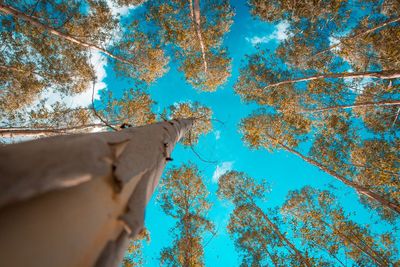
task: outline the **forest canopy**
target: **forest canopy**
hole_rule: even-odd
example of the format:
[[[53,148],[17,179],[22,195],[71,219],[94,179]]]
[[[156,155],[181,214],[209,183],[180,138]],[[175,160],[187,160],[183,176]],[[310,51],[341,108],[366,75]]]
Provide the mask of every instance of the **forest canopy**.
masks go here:
[[[73,0],[0,0],[0,146],[32,139],[105,131],[118,132],[126,128],[182,119],[193,119],[193,124],[172,155],[166,155],[169,162],[147,210],[144,229],[130,241],[121,266],[320,266],[399,266],[400,186],[400,2],[396,0],[367,1],[223,0]]]

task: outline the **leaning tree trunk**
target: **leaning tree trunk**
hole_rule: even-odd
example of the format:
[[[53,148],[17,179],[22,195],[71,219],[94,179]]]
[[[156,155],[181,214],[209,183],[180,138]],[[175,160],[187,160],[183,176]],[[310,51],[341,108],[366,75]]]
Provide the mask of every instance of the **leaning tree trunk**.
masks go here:
[[[296,83],[301,82],[316,80],[332,78],[342,79],[347,78],[366,78],[389,79],[395,79],[400,78],[400,70],[394,69],[389,70],[376,71],[358,72],[352,72],[334,73],[330,73],[318,74],[306,77],[290,79],[270,84],[263,88],[266,89],[283,85],[292,84]]]
[[[170,154],[175,145],[192,124],[193,120],[183,119],[126,129],[116,132],[106,132],[53,137],[0,147],[0,247],[0,266],[36,266],[40,267],[53,266],[61,267],[90,266],[117,266],[121,259],[128,243],[128,237],[134,237],[143,228],[144,210],[158,182],[167,161],[171,160]]]
[[[80,133],[97,131],[98,132],[102,130],[107,130],[105,129],[109,128],[102,123],[95,123],[91,124],[70,127],[60,128],[41,128],[19,127],[8,127],[0,128],[0,138],[26,137],[44,137],[69,134]]]

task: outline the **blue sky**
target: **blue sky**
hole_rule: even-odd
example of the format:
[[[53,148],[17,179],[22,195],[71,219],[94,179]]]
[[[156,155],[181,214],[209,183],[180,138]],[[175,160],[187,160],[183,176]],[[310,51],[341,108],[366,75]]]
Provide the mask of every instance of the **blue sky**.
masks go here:
[[[256,179],[266,178],[271,185],[272,190],[268,196],[268,201],[262,204],[262,208],[274,207],[282,205],[289,190],[299,189],[306,185],[310,185],[317,188],[326,189],[331,185],[337,189],[332,192],[340,199],[341,203],[348,212],[354,212],[353,218],[360,223],[370,223],[378,218],[365,210],[359,203],[356,193],[335,180],[330,176],[322,172],[293,155],[284,151],[279,151],[272,153],[262,150],[251,150],[242,141],[242,137],[238,129],[239,122],[257,108],[255,104],[245,105],[234,92],[233,87],[238,77],[239,69],[246,55],[256,52],[255,44],[274,50],[279,43],[291,33],[286,31],[289,24],[285,21],[275,24],[264,23],[250,16],[249,9],[243,0],[235,0],[230,2],[235,10],[234,22],[229,33],[225,36],[224,43],[232,59],[232,73],[228,81],[215,92],[211,93],[198,91],[185,81],[183,74],[177,70],[177,65],[171,60],[169,72],[153,84],[149,90],[151,96],[157,103],[153,110],[156,112],[177,102],[188,101],[197,101],[213,109],[213,117],[224,123],[213,122],[213,132],[201,137],[199,143],[195,148],[200,155],[209,160],[217,160],[217,164],[206,163],[199,160],[191,150],[178,145],[173,153],[174,160],[167,168],[178,166],[189,161],[196,163],[202,174],[202,178],[209,191],[209,200],[213,205],[208,217],[216,224],[217,235],[211,239],[209,235],[204,237],[205,251],[205,262],[207,266],[239,266],[241,261],[226,231],[226,226],[229,219],[229,214],[233,208],[231,204],[219,200],[215,195],[218,177],[225,172],[232,169],[245,172]],[[150,232],[151,239],[150,243],[145,245],[144,252],[146,266],[160,266],[159,259],[161,249],[170,245],[172,238],[170,230],[176,222],[164,214],[157,202],[157,190],[147,208],[145,225]],[[124,80],[115,76],[111,67],[98,64],[98,69],[101,73],[98,90],[105,86],[118,94],[124,90],[133,87],[129,80]],[[387,227],[381,224],[376,230],[383,230]],[[127,14],[134,17],[135,9]],[[99,64],[101,59],[95,59]]]

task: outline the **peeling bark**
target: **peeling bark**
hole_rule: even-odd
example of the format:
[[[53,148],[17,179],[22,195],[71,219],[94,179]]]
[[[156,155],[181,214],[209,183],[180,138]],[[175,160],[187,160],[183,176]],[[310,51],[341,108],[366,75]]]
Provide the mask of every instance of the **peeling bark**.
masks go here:
[[[127,238],[136,236],[143,227],[144,210],[156,187],[167,160],[175,145],[192,125],[193,119],[165,122],[139,127],[129,128],[116,132],[106,132],[52,137],[0,147],[0,219],[0,249],[2,253],[0,260],[0,266],[68,267],[73,266],[118,266],[125,248]]]

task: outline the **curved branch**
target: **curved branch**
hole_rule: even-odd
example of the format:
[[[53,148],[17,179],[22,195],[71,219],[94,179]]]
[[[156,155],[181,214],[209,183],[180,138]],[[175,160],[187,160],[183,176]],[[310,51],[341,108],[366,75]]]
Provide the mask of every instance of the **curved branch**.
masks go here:
[[[300,82],[315,80],[331,78],[336,78],[340,79],[347,78],[368,78],[389,79],[393,79],[400,78],[400,70],[384,70],[380,71],[360,72],[353,72],[333,73],[319,74],[306,77],[286,80],[270,84],[264,87],[265,90],[272,87],[276,87],[281,85],[292,84]]]
[[[62,33],[62,32],[50,26],[46,25],[42,23],[38,20],[33,17],[26,14],[10,6],[0,4],[0,12],[10,15],[25,21],[38,28],[45,30],[54,35],[60,38],[81,46],[99,51],[105,54],[110,57],[127,64],[133,65],[134,63],[130,61],[116,55],[94,44],[88,43],[78,39],[66,33]]]

